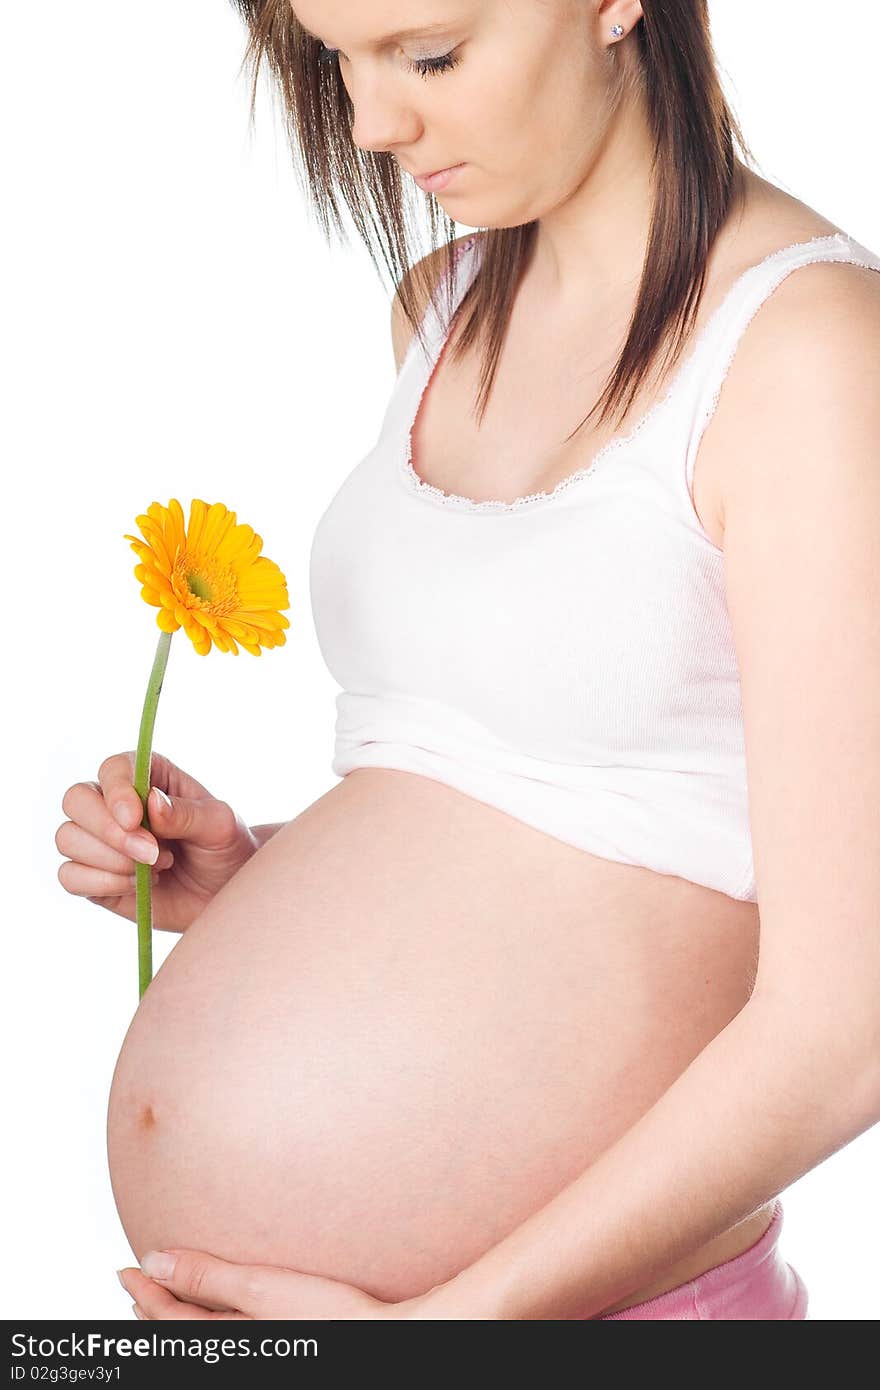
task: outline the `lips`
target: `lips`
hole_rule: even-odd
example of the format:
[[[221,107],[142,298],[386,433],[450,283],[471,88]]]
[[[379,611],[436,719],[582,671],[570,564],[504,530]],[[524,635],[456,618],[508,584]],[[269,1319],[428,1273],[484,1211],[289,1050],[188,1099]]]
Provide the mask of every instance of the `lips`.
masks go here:
[[[414,180],[423,191],[432,191],[442,189],[452,180],[464,165],[459,164],[447,167],[426,175],[413,175]]]
[[[415,179],[428,179],[433,177],[437,174],[445,172],[450,168],[457,167],[456,166],[443,166],[433,171],[429,171],[422,173],[417,173],[404,167],[405,171],[411,175]]]

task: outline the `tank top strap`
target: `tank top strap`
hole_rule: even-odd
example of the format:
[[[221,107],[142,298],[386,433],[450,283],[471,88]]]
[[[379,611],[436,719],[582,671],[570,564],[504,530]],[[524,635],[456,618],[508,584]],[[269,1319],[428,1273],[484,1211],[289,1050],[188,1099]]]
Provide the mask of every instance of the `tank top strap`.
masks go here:
[[[842,232],[783,247],[747,269],[735,282],[698,337],[675,390],[677,409],[687,413],[686,479],[689,491],[692,487],[695,461],[702,436],[715,410],[722,387],[742,337],[760,307],[785,278],[798,267],[821,261],[849,262],[880,271],[880,257]]]
[[[459,239],[453,250],[453,284],[448,271],[439,277],[420,322],[421,333],[425,336],[423,345],[417,332],[412,332],[380,425],[379,439],[383,440],[409,428],[417,404],[441,351],[449,329],[451,314],[460,302],[476,270],[479,258],[475,253],[479,242],[478,234]]]

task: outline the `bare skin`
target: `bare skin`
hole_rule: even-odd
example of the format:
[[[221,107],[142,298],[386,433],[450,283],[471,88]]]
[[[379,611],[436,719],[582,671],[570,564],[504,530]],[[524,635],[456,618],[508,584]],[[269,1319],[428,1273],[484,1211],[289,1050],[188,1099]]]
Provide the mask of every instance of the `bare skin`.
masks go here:
[[[749,999],[759,944],[759,909],[684,880],[592,857],[423,776],[380,768],[356,770],[269,839],[204,908],[154,980],[129,1030],[115,1072],[108,1117],[109,1165],[121,1218],[135,1253],[168,1245],[209,1251],[236,1262],[273,1263],[338,1277],[385,1299],[404,1299],[452,1276],[548,1200],[637,1120]],[[343,49],[342,70],[355,107],[354,141],[366,149],[388,149],[416,173],[466,159],[463,176],[438,198],[452,216],[474,227],[541,219],[536,255],[520,288],[489,408],[479,431],[470,415],[478,363],[441,364],[423,401],[414,443],[420,477],[479,501],[545,490],[589,460],[608,436],[581,431],[565,449],[558,443],[587,412],[613,362],[633,302],[650,210],[645,117],[634,95],[609,113],[608,29],[619,21],[631,35],[639,3],[513,0],[458,4],[448,38],[378,52],[371,39],[411,21],[398,0],[371,0],[354,10],[342,0],[306,0],[295,11],[312,32]],[[742,169],[737,204],[714,248],[698,328],[742,270],[782,246],[839,230],[806,206]],[[694,500],[707,532],[723,548],[723,479],[747,443],[749,352],[745,341],[700,450]],[[696,1276],[753,1245],[770,1223],[770,1203],[604,1313],[628,1307]],[[414,55],[443,52],[467,36],[470,52],[459,70],[424,81],[405,66]],[[635,421],[657,396],[650,382],[629,416]],[[631,66],[634,56],[624,39],[616,58]]]
[[[173,1245],[209,1251],[234,1262],[271,1263],[343,1279],[384,1299],[406,1298],[452,1276],[570,1181],[636,1120],[748,999],[756,954],[755,908],[689,883],[587,855],[432,780],[387,769],[359,769],[279,830],[212,900],[158,971],[129,1029],[114,1075],[108,1118],[109,1166],[120,1217],[134,1252]],[[763,1213],[668,1274],[668,1287],[753,1242],[766,1223]]]

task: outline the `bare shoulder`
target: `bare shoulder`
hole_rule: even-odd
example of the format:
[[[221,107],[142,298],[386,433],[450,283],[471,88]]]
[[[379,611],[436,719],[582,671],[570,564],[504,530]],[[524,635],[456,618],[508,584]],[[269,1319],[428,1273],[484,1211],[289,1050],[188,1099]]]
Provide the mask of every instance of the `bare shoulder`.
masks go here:
[[[786,375],[795,377],[810,368],[826,368],[832,380],[839,380],[839,372],[851,368],[867,349],[875,362],[880,342],[880,269],[847,261],[821,260],[796,264],[765,300],[744,334],[731,369],[731,392],[740,391],[763,393],[773,384],[768,368],[773,367],[773,376]]]
[[[415,296],[419,319],[423,316],[447,262],[446,246],[442,245],[419,260],[406,272],[403,282],[407,282]],[[396,367],[399,371],[413,336],[414,330],[403,309],[398,288],[393,296],[391,314],[391,334]],[[454,240],[452,246],[457,246],[475,234],[469,233]]]
[[[880,303],[880,275],[877,268],[843,260],[838,261],[823,259],[796,265],[767,300],[765,322],[775,321],[780,327],[787,322],[793,326],[802,315],[838,311],[852,315],[854,328],[861,322],[868,326]]]
[[[797,264],[765,299],[739,341],[701,448],[701,466],[711,514],[722,536],[731,492],[744,481],[744,460],[755,455],[755,422],[784,453],[784,440],[811,417],[818,429],[823,418],[846,416],[852,425],[860,412],[859,400],[868,403],[877,394],[873,376],[880,351],[880,270],[850,262],[822,260]],[[876,428],[866,411],[865,429]]]

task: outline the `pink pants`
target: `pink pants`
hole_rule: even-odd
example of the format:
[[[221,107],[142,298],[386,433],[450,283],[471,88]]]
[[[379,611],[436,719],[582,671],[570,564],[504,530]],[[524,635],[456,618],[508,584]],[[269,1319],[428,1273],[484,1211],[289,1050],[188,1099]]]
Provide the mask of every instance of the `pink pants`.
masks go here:
[[[808,1292],[799,1274],[782,1257],[778,1248],[783,1219],[782,1202],[776,1199],[773,1217],[767,1230],[753,1245],[737,1256],[709,1269],[702,1274],[653,1298],[604,1316],[601,1320],[624,1319],[660,1320],[803,1320],[807,1318]]]

